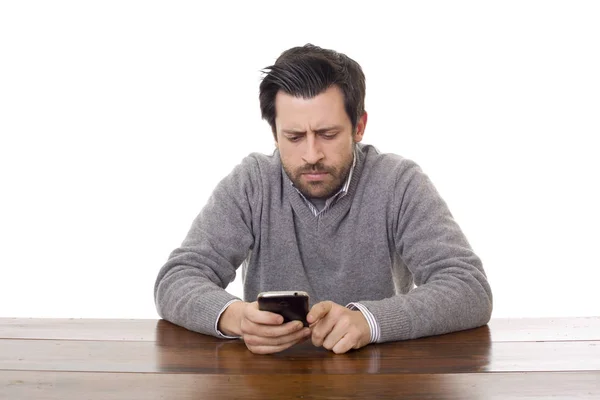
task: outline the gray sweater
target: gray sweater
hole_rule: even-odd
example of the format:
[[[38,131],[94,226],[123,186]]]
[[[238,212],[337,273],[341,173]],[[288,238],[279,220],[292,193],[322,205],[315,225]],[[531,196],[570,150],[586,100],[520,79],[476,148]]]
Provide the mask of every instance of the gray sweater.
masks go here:
[[[180,247],[173,251],[157,277],[154,292],[158,313],[162,318],[197,332],[216,335],[216,321],[224,306],[235,297],[223,290],[234,278],[238,267],[243,264],[244,301],[255,301],[258,292],[272,290],[301,290],[309,293],[311,305],[324,300],[331,300],[341,305],[357,301],[369,308],[381,328],[380,342],[409,339],[478,327],[488,323],[492,309],[492,294],[481,263],[430,180],[415,162],[393,154],[381,154],[373,146],[358,144],[355,168],[347,194],[322,215],[315,217],[283,171],[278,151],[270,156],[254,153],[249,156],[218,184],[208,202],[194,221],[188,234]]]

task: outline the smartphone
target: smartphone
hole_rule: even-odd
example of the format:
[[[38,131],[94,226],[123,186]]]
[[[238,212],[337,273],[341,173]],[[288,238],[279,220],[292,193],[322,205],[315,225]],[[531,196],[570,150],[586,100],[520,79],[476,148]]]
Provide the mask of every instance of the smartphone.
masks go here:
[[[287,322],[297,320],[301,321],[305,327],[309,326],[306,318],[309,311],[309,294],[303,291],[271,291],[259,293],[257,300],[259,310],[272,312],[282,315],[284,319],[284,323]]]

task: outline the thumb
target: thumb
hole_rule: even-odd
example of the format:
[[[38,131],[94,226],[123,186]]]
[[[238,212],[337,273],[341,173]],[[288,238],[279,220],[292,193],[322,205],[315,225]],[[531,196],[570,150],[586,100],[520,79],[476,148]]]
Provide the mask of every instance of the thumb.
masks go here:
[[[323,318],[330,312],[332,308],[334,303],[331,301],[324,301],[314,305],[307,316],[307,322],[310,324],[316,323],[319,320]]]

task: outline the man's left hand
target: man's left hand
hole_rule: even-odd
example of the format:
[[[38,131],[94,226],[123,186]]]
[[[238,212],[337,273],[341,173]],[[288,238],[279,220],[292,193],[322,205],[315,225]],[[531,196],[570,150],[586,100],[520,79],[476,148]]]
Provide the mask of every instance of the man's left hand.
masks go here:
[[[325,301],[316,304],[312,307],[307,317],[312,332],[311,337],[313,345],[317,346],[321,346],[338,354],[342,354],[352,349],[357,349],[369,344],[371,335],[370,328],[365,318],[361,312],[357,310],[352,310],[330,301]]]

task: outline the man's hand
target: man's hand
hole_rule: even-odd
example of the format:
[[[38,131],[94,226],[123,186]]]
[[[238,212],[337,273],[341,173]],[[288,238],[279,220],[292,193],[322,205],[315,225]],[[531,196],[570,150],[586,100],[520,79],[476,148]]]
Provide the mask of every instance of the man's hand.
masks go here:
[[[240,302],[233,302],[225,311],[221,316],[219,323],[219,330],[227,335],[236,335],[242,337],[248,349],[252,352],[258,354],[268,354],[282,351],[306,339],[310,336],[311,332],[310,328],[303,328],[301,321],[293,321],[283,324],[283,317],[277,314],[265,311],[259,311],[257,302],[250,303]]]
[[[354,311],[330,301],[325,301],[316,304],[312,307],[307,317],[312,333],[312,343],[316,346],[322,346],[338,354],[342,354],[352,349],[357,349],[369,344],[371,332],[368,323],[363,315],[360,311]]]

